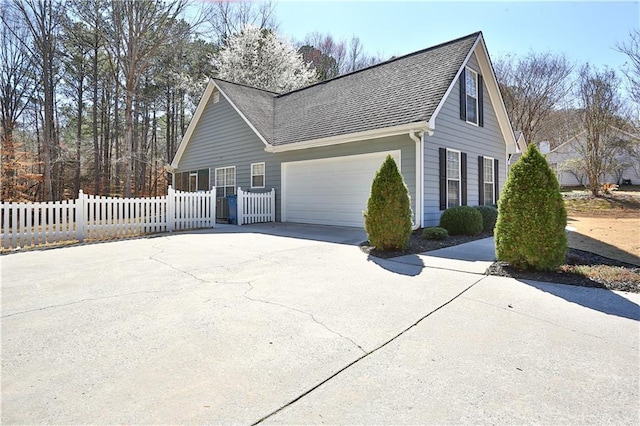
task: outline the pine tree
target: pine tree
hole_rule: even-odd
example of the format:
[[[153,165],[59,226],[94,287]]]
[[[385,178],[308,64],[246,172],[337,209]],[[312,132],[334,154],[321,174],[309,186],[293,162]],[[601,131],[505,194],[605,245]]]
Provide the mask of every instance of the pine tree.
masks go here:
[[[370,243],[380,250],[390,250],[405,249],[408,244],[412,229],[412,215],[408,190],[392,156],[388,156],[377,173],[372,184],[370,197],[367,206],[367,210],[364,214],[365,218],[365,227]]]
[[[567,218],[563,199],[560,193],[558,182],[554,173],[543,156],[532,143],[525,154],[512,167],[499,202],[499,211],[495,231],[496,254],[499,260],[504,261],[519,269],[554,270],[564,262],[567,248],[566,226]]]

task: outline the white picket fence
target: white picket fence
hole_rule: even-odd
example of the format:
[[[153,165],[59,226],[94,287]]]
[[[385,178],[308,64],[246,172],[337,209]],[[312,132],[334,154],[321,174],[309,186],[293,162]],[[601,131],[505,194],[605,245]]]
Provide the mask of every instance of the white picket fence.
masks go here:
[[[64,201],[33,203],[10,203],[0,202],[0,246],[5,249],[35,246],[66,241],[103,240],[128,237],[151,233],[202,228],[215,227],[216,192],[215,188],[206,192],[183,192],[174,190],[169,187],[167,196],[147,198],[118,198],[87,195],[80,192],[78,199]]]
[[[274,222],[276,218],[275,215],[275,188],[268,192],[257,193],[244,191],[238,186],[237,193],[237,221],[238,225],[266,222]]]

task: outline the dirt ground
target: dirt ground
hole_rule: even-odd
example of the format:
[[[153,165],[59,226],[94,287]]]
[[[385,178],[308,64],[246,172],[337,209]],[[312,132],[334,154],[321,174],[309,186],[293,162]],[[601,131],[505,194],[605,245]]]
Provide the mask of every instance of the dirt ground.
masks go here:
[[[569,246],[575,248],[599,254],[603,256],[630,263],[640,265],[640,218],[589,217],[569,216],[568,221],[569,229],[574,231],[568,233]]]
[[[640,265],[640,210],[638,206],[640,202],[640,192],[624,192],[620,191],[613,194],[608,198],[593,200],[580,197],[567,202],[568,226],[570,230],[568,237],[570,247],[592,252],[607,257],[626,262]]]

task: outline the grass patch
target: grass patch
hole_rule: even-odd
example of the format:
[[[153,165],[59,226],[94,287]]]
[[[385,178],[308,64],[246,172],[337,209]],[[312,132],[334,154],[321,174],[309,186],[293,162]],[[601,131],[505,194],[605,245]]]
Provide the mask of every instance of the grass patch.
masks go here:
[[[603,265],[562,265],[559,270],[563,273],[573,274],[584,277],[590,280],[604,285],[608,288],[614,285],[616,290],[640,292],[640,268],[631,269],[619,266]]]

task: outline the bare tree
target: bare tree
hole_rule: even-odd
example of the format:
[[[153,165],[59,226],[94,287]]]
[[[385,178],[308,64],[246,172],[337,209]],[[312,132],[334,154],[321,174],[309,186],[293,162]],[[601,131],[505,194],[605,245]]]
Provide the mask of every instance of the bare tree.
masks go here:
[[[0,42],[1,46],[0,51],[0,145],[2,150],[1,167],[1,188],[0,199],[7,201],[14,199],[16,195],[17,162],[14,135],[18,120],[28,105],[28,100],[34,89],[32,79],[34,65],[28,52],[23,43],[30,38],[28,30],[13,17],[9,16],[11,10],[4,3],[0,13]]]
[[[622,103],[617,89],[619,85],[619,79],[614,71],[607,69],[600,71],[587,64],[580,69],[578,80],[578,91],[579,101],[583,110],[582,123],[585,133],[585,143],[577,145],[579,155],[584,165],[584,171],[589,181],[589,188],[593,196],[597,196],[600,191],[600,178],[607,173],[611,173],[615,163],[615,157],[619,148],[615,127],[620,121],[619,114],[622,108]]]
[[[219,47],[226,46],[230,36],[240,33],[244,27],[248,25],[262,29],[270,29],[277,33],[278,25],[275,13],[276,3],[270,0],[257,2],[247,1],[218,0],[207,3],[203,13],[204,17],[211,27],[213,33],[214,41]]]
[[[512,56],[505,56],[494,63],[494,67],[508,114],[514,129],[522,131],[527,143],[535,143],[538,133],[545,124],[547,118],[550,114],[570,92],[569,76],[574,68],[565,56],[561,54],[541,53],[530,52],[527,56],[519,58]]]
[[[122,159],[122,163],[124,171],[123,194],[127,197],[131,196],[132,172],[132,154],[134,139],[134,103],[141,79],[151,64],[154,54],[162,44],[171,39],[172,32],[177,22],[177,17],[187,5],[186,1],[181,0],[169,3],[159,0],[121,1],[113,0],[111,6],[111,37],[118,40],[108,45],[116,61],[117,69],[121,71],[122,78],[119,82],[124,90],[125,107],[124,140],[124,153]]]
[[[44,167],[43,173],[44,195],[44,200],[51,200],[58,196],[57,189],[54,184],[58,179],[57,172],[54,162],[59,155],[55,121],[55,100],[57,39],[61,23],[61,19],[64,14],[64,6],[61,2],[54,0],[13,0],[13,6],[28,29],[32,44],[27,41],[23,43],[33,58],[37,58],[38,70],[40,74],[39,87],[43,97],[42,150],[42,156]]]
[[[619,43],[616,47],[618,51],[627,55],[629,60],[624,71],[627,79],[629,92],[632,98],[637,105],[640,105],[640,29],[635,29],[629,33],[629,39],[625,42]]]

